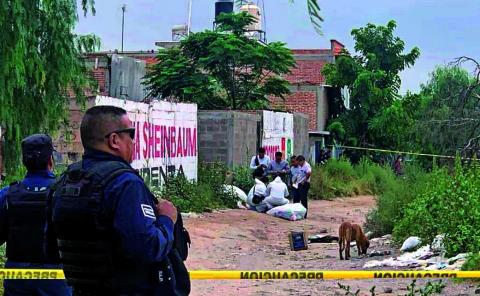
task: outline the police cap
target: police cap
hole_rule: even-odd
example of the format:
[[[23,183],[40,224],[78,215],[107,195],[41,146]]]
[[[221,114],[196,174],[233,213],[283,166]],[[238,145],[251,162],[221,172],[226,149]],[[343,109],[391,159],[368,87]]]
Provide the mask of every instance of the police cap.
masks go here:
[[[22,149],[23,158],[37,158],[44,159],[49,158],[52,154],[54,150],[52,141],[51,137],[45,134],[34,134],[23,139],[21,143]]]

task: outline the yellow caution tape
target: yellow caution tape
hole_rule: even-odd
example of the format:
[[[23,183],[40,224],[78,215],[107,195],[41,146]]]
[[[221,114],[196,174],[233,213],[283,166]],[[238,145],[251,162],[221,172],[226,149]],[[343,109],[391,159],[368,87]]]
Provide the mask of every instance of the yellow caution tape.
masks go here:
[[[428,278],[480,278],[480,271],[450,271],[446,270],[438,271],[348,271],[308,270],[292,270],[280,271],[273,270],[269,271],[189,271],[191,280],[293,280],[332,280],[353,279],[405,279]],[[51,279],[56,280],[65,279],[63,271],[59,269],[0,269],[0,279],[24,279],[32,280],[37,279],[46,280]]]
[[[0,269],[0,279],[39,279],[43,280],[52,279],[65,279],[64,275],[63,270],[59,269]]]
[[[273,279],[278,280],[296,280],[300,279],[311,280],[329,280],[352,279],[381,279],[385,278],[390,279],[421,278],[480,278],[480,271],[317,271],[313,270],[297,271],[275,271],[190,271],[190,278],[193,280],[267,280]]]
[[[343,146],[335,146],[335,148],[341,148],[353,150],[373,151],[389,153],[398,154],[412,155],[419,156],[423,156],[439,158],[455,159],[456,157],[457,156],[442,155],[430,154],[424,153],[410,152],[391,150],[386,149],[370,148],[361,147]],[[465,160],[473,160],[477,161],[479,159],[461,157],[463,158],[460,159]]]

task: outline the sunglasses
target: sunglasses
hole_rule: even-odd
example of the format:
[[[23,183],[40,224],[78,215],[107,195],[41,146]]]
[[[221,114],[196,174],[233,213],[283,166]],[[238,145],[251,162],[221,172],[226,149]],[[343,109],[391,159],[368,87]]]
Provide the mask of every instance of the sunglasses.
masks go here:
[[[128,133],[130,137],[132,140],[135,139],[135,128],[124,128],[122,129],[118,129],[111,132],[106,135],[105,134],[105,138],[109,138],[110,136],[111,135],[115,133],[117,134],[124,133]]]

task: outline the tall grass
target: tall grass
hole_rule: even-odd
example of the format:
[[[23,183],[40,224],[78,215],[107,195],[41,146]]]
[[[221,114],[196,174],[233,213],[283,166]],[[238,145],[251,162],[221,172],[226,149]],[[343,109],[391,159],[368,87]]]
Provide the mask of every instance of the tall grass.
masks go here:
[[[392,233],[393,229],[404,216],[407,206],[420,194],[427,190],[427,184],[431,175],[423,170],[419,165],[413,164],[405,164],[405,175],[402,177],[397,177],[390,167],[378,165],[366,158],[362,158],[358,164],[352,165],[347,159],[331,160],[323,166],[316,166],[313,171],[311,185],[311,197],[315,199],[329,199],[337,197],[342,197],[360,195],[375,195],[376,201],[376,207],[368,213],[365,225],[366,229],[372,232],[376,236]]]
[[[381,166],[372,162],[367,159],[362,159],[358,164],[354,166],[346,159],[331,160],[323,166],[316,166],[313,170],[311,181],[311,197],[314,199],[330,199],[336,197],[351,196],[367,194],[378,194],[384,191],[397,181],[395,176],[390,168]]]
[[[247,193],[250,189],[254,182],[248,167],[237,167],[231,173],[224,164],[218,163],[200,163],[198,170],[198,180],[189,180],[180,175],[169,176],[165,185],[161,187],[152,187],[151,190],[157,197],[161,197],[171,201],[174,204],[183,212],[195,212],[199,213],[224,208],[235,208],[237,205],[237,198],[235,194],[224,189],[225,183],[231,183]],[[230,173],[232,177],[227,177]]]

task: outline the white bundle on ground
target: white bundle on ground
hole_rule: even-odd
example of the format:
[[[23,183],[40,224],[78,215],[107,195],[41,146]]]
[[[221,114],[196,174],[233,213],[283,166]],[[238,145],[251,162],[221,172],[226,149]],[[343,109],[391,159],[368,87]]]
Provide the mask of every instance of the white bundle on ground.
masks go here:
[[[418,237],[417,237],[411,236],[413,237],[409,237],[403,244],[400,250],[400,251],[405,252],[413,251],[414,250],[421,245],[421,239]]]
[[[237,198],[238,199],[237,204],[238,208],[245,209],[246,209],[245,205],[247,201],[247,194],[241,189],[235,186],[231,185],[223,185],[224,192],[233,193]]]
[[[288,204],[281,206],[275,207],[268,211],[267,214],[270,215],[292,221],[300,220],[304,219],[307,210],[306,209],[302,204],[298,203],[293,203],[295,204]]]

